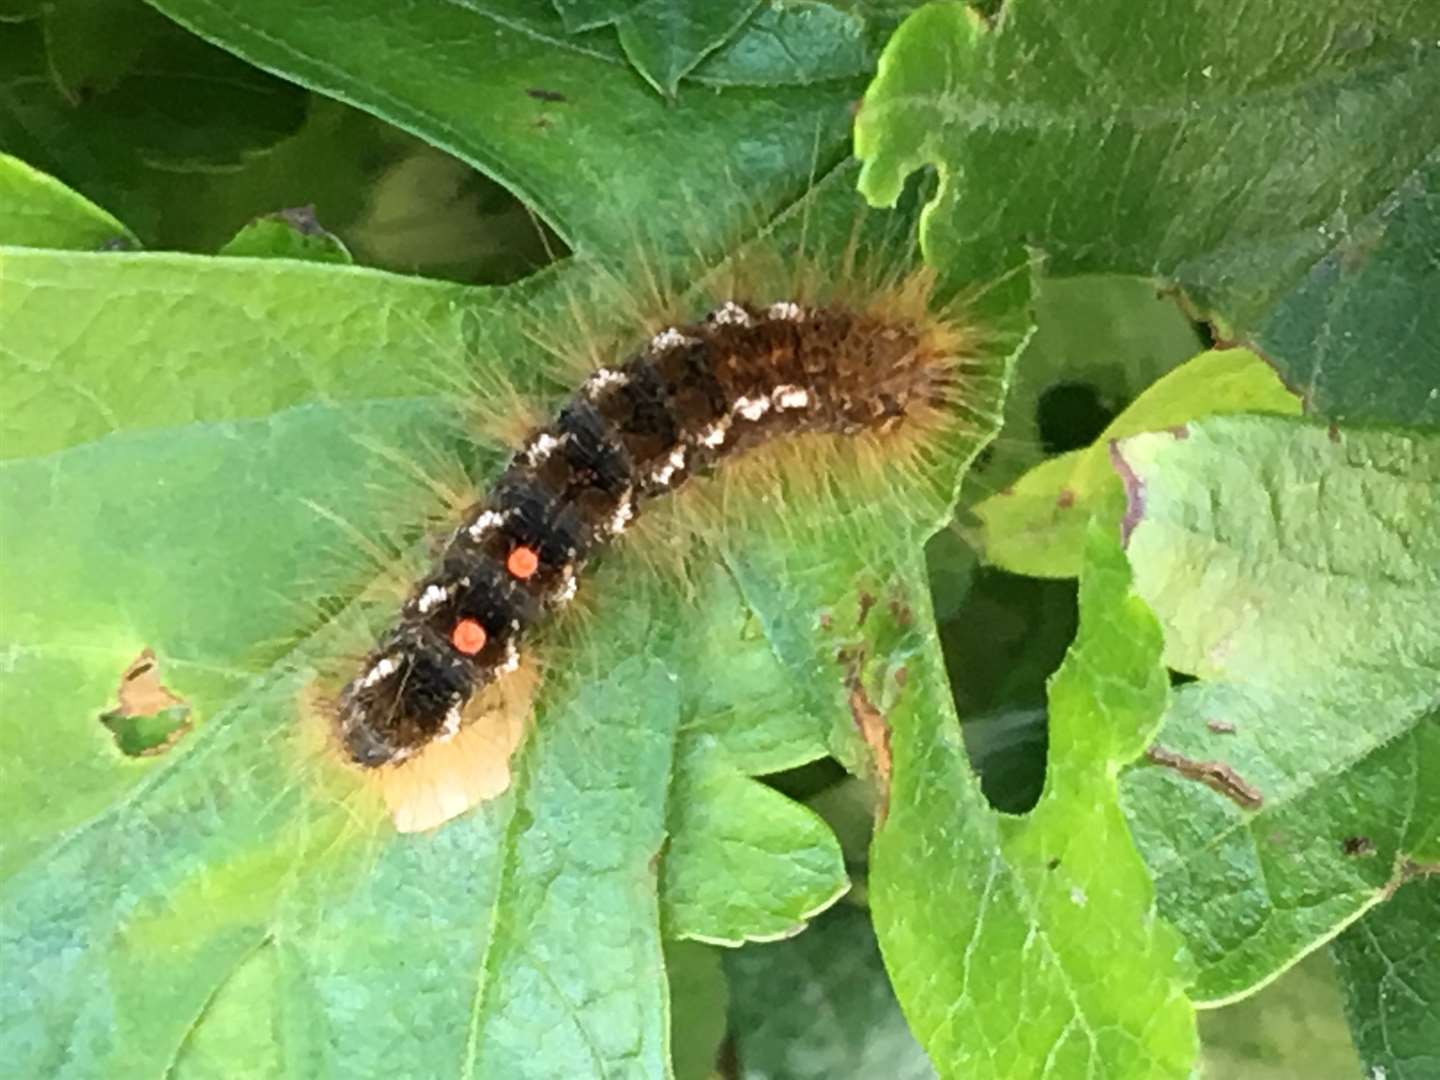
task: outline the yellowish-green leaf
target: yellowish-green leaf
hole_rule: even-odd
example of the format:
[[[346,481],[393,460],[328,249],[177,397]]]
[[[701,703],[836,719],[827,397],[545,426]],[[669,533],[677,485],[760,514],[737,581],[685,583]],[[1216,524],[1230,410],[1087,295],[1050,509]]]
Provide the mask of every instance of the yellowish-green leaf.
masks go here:
[[[1134,768],[1125,777],[1126,809],[1159,888],[1161,910],[1180,928],[1197,963],[1196,1000],[1220,1003],[1248,993],[1386,898],[1402,876],[1404,863],[1433,849],[1440,808],[1440,439],[1434,433],[1340,428],[1279,417],[1232,416],[1193,421],[1177,431],[1135,436],[1118,445],[1130,501],[1125,527],[1137,586],[1165,626],[1165,662],[1198,678],[1175,693],[1158,738],[1163,748],[1196,764],[1211,763],[1224,794],[1173,768]]]
[[[982,502],[974,509],[982,524],[982,544],[985,560],[1008,571],[1043,577],[1071,577],[1079,574],[1086,524],[1094,512],[1120,495],[1122,484],[1110,461],[1110,443],[1129,435],[1181,425],[1200,416],[1238,412],[1260,412],[1299,415],[1300,399],[1286,389],[1270,366],[1248,350],[1232,349],[1204,352],[1158,380],[1116,417],[1090,447],[1048,459],[1021,477],[1014,485]]]

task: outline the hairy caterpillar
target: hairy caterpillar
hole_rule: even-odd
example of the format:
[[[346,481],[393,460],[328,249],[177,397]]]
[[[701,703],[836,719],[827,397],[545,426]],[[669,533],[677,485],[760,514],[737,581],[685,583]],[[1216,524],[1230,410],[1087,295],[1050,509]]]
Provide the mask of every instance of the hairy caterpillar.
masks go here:
[[[416,585],[399,617],[340,696],[340,739],[355,763],[372,767],[402,762],[427,743],[458,734],[464,708],[476,690],[519,668],[521,643],[537,621],[574,598],[585,561],[626,529],[645,504],[739,452],[787,434],[884,432],[917,412],[942,408],[953,388],[953,345],[925,325],[837,307],[808,307],[790,299],[759,305],[729,299],[696,324],[665,328],[622,367],[596,369],[550,424],[532,433],[491,489],[455,529],[434,571]]]
[[[528,369],[519,385],[492,363],[466,361],[447,378],[471,419],[469,430],[497,435],[505,451],[466,494],[442,483],[446,506],[428,562],[403,577],[400,594],[365,619],[371,628],[345,669],[334,670],[312,697],[340,758],[377,783],[401,832],[430,828],[505,790],[510,780],[509,759],[523,736],[545,673],[562,660],[571,630],[605,620],[606,595],[586,589],[587,563],[621,538],[646,561],[675,566],[683,585],[713,542],[742,544],[757,512],[779,524],[797,510],[793,499],[837,491],[866,502],[915,478],[927,492],[948,489],[953,437],[985,430],[997,367],[993,339],[953,294],[939,292],[932,270],[916,266],[911,240],[888,221],[852,217],[849,241],[806,252],[809,199],[796,248],[773,233],[698,278],[672,278],[647,259],[617,275],[601,265],[587,285],[562,291],[562,309],[546,304],[525,320],[526,334],[553,362]],[[548,627],[581,593],[586,601],[557,634]],[[830,220],[827,235],[843,238],[844,222]]]

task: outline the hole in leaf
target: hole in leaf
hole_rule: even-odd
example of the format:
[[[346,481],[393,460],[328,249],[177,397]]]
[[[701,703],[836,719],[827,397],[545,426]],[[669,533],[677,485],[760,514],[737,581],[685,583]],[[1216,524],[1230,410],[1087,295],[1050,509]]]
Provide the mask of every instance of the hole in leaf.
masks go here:
[[[844,781],[850,776],[841,764],[832,757],[824,757],[796,767],[762,777],[763,782],[795,801],[803,802]]]
[[[1057,454],[1091,445],[1115,416],[1116,410],[1103,401],[1097,389],[1088,383],[1062,382],[1048,388],[1040,396],[1036,406],[1036,422],[1043,448],[1047,454]]]
[[[155,756],[166,752],[191,730],[190,704],[164,686],[160,678],[158,661],[153,651],[146,648],[127,666],[117,687],[117,706],[98,718],[111,732],[120,751],[130,757]]]
[[[1042,707],[1008,709],[985,715],[964,718],[962,728],[967,754],[980,780],[982,792],[993,809],[1006,813],[1023,814],[1033,809],[1043,790],[1048,739],[1047,711]]]
[[[965,596],[939,624],[941,644],[970,763],[980,778],[982,791],[993,808],[1008,813],[1024,813],[1033,807],[1043,789],[1048,742],[1046,680],[1060,664],[1077,628],[1075,583],[1033,579],[986,567],[973,571]]]
[[[1366,836],[1357,835],[1348,837],[1343,840],[1341,846],[1342,854],[1348,857],[1369,857],[1376,853],[1377,847],[1374,841]]]

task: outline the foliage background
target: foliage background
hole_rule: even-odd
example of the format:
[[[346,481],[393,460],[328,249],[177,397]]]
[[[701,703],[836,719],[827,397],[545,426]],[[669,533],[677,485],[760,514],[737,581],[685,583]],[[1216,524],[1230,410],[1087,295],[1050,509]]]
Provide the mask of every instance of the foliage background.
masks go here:
[[[752,1076],[928,1075],[1187,1075],[1200,1053],[1217,1075],[1426,1076],[1434,1068],[1436,853],[1440,843],[1439,316],[1440,252],[1440,19],[1424,5],[1012,2],[991,22],[963,5],[568,0],[414,5],[0,0],[0,360],[3,448],[5,906],[1,1045],[30,1075],[227,1074],[704,1075],[717,1066]],[[322,778],[294,737],[294,701],[314,662],[354,639],[356,579],[334,569],[356,533],[411,544],[412,506],[347,498],[343,528],[313,513],[340,492],[398,489],[384,445],[458,451],[482,477],[496,451],[470,445],[432,380],[437,356],[476,358],[522,384],[533,377],[526,319],[564,306],[639,246],[676,275],[729,253],[769,222],[827,237],[855,218],[855,186],[874,204],[931,199],[917,228],[925,257],[955,284],[991,283],[985,315],[1029,341],[1008,382],[1002,435],[969,474],[954,521],[948,485],[900,487],[875,504],[804,509],[692,572],[702,612],[614,563],[599,578],[614,639],[576,636],[507,796],[428,839],[399,842]],[[97,719],[140,648],[152,647],[197,725],[166,754],[127,759]],[[891,728],[888,814],[871,842],[880,768],[853,725],[836,649],[864,650],[858,679]],[[1255,809],[1138,759],[1151,739],[1196,759],[1224,759],[1265,796]],[[979,436],[1002,407],[999,377],[977,385]],[[950,476],[963,474],[979,437],[944,448]]]

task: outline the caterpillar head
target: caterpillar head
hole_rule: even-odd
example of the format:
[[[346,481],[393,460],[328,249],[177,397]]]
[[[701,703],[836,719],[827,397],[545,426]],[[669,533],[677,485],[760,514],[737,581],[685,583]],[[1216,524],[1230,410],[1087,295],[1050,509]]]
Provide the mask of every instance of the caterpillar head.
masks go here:
[[[354,763],[370,768],[402,762],[430,742],[452,737],[459,729],[461,710],[476,686],[472,660],[423,627],[401,627],[380,643],[361,671],[340,694],[338,733],[345,751]]]

